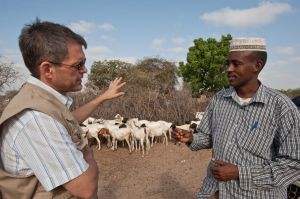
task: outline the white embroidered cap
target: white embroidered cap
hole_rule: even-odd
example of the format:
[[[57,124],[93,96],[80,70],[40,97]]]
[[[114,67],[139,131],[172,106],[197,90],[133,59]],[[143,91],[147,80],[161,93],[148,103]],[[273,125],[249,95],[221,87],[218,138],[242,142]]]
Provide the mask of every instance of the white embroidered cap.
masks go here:
[[[234,51],[266,51],[266,42],[264,38],[252,37],[242,37],[238,38],[235,38],[231,40],[230,45],[229,52]]]

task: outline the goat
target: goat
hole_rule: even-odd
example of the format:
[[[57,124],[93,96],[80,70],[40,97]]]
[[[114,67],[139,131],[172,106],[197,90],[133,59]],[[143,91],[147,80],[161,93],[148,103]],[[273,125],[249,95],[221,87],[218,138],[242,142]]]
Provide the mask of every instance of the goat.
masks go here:
[[[98,150],[101,150],[101,144],[100,140],[98,136],[102,136],[106,138],[108,141],[108,146],[110,142],[110,135],[109,131],[106,128],[105,129],[103,124],[95,123],[91,123],[93,124],[89,124],[85,126],[83,126],[81,127],[84,133],[86,134],[85,137],[90,138],[95,138],[97,142],[97,146]]]
[[[121,123],[122,123],[123,119],[124,119],[120,114],[116,114],[116,116],[114,118],[116,122]]]
[[[85,126],[87,126],[89,124],[95,123],[94,122],[96,119],[92,117],[88,117],[84,122],[81,123]]]
[[[142,153],[143,158],[144,156],[144,142],[146,142],[146,151],[149,150],[149,141],[148,137],[147,132],[144,127],[139,126],[137,123],[138,119],[136,118],[131,118],[133,119],[128,119],[128,121],[129,125],[132,130],[132,134],[133,140],[132,147],[133,151],[135,149],[140,149],[141,147]],[[137,141],[139,141],[139,146],[137,146]]]
[[[126,141],[128,145],[129,151],[131,154],[131,148],[130,139],[132,132],[132,130],[126,126],[125,128],[118,128],[121,126],[117,124],[116,125],[114,120],[105,120],[104,123],[105,129],[106,127],[109,131],[112,137],[112,150],[118,149],[117,148],[117,142],[118,140],[121,141],[125,140]]]
[[[168,123],[164,121],[157,121],[155,122],[150,122],[147,124],[146,125],[146,130],[149,137],[151,137],[151,147],[153,146],[154,138],[155,137],[160,136],[164,136],[163,143],[166,143],[164,144],[168,145],[168,140],[167,133],[171,125],[171,123]]]
[[[196,113],[195,117],[200,120],[203,118],[205,112],[196,112]]]

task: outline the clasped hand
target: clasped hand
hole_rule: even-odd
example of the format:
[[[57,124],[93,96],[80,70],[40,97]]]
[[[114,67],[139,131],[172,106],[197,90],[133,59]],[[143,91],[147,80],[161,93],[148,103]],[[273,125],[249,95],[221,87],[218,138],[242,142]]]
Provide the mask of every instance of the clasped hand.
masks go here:
[[[220,181],[224,181],[235,180],[239,179],[239,174],[237,165],[230,163],[224,162],[226,161],[212,159],[211,162],[211,167],[210,167],[212,175],[214,176],[214,178]],[[189,143],[193,141],[193,134],[190,132],[186,130],[178,128],[174,128],[172,132],[172,136],[174,139],[183,143]]]
[[[236,180],[239,178],[239,174],[237,165],[225,162],[226,161],[212,159],[211,162],[211,167],[210,167],[212,175],[214,176],[214,178],[220,181],[223,181]]]

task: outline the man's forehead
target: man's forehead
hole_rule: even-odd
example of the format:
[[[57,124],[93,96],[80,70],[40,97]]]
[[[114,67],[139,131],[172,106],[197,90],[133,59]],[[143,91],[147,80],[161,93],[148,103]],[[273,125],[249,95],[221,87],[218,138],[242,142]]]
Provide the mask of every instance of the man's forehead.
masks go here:
[[[236,59],[237,60],[242,59],[249,56],[252,52],[253,51],[230,51],[227,56],[227,59],[230,60]]]

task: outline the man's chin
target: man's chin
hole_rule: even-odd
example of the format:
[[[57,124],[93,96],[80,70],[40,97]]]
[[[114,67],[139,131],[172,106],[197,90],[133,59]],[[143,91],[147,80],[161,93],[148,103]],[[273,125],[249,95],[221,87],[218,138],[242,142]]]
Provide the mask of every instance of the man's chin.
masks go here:
[[[76,86],[74,89],[73,88],[71,92],[77,92],[82,90],[83,86],[81,85]]]
[[[237,86],[237,82],[235,81],[228,81],[230,86],[234,87]]]

